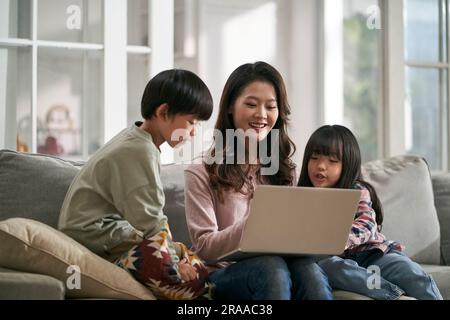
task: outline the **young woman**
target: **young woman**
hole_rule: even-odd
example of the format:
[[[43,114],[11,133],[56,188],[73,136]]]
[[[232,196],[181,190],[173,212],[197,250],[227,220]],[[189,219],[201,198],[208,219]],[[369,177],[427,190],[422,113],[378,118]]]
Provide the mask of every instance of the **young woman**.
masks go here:
[[[299,258],[287,259],[277,256],[260,256],[229,264],[217,261],[218,257],[227,252],[238,244],[249,210],[249,203],[256,185],[261,184],[284,185],[294,185],[294,171],[295,167],[290,158],[295,149],[286,132],[290,111],[284,82],[279,72],[267,63],[257,62],[240,66],[232,73],[227,81],[222,94],[219,113],[215,128],[217,134],[208,158],[204,158],[202,163],[191,165],[185,172],[185,197],[188,228],[196,251],[211,267],[210,281],[215,285],[214,299],[332,299],[331,289],[325,274],[313,260]],[[272,161],[262,161],[263,145],[270,146],[266,149]],[[264,175],[267,167],[279,167],[274,174]],[[230,132],[246,133],[230,137]],[[255,140],[261,149],[254,150]],[[276,223],[276,212],[274,212],[274,223]],[[244,149],[244,155],[240,154]]]
[[[345,250],[342,256],[334,256],[323,260],[318,263],[327,274],[332,288],[356,292],[377,299],[398,299],[405,295],[418,299],[441,300],[442,297],[433,279],[416,263],[402,253],[403,246],[393,241],[388,241],[384,235],[380,232],[383,219],[382,207],[374,188],[362,179],[361,170],[361,154],[357,140],[350,130],[345,127],[337,125],[330,126],[326,125],[315,131],[310,138],[306,147],[298,186],[330,188],[361,189],[361,195],[358,210],[355,216]],[[371,266],[376,266],[380,271],[379,285],[371,284],[372,273],[366,269]]]

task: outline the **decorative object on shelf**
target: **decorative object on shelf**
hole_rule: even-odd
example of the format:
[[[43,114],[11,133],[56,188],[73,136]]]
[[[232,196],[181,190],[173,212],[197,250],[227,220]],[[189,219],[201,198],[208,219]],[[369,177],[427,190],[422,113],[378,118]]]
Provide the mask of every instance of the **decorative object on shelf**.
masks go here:
[[[55,137],[51,136],[47,136],[47,137],[44,144],[39,146],[38,147],[37,151],[39,153],[53,155],[60,155],[64,153],[64,148],[60,145]]]
[[[71,112],[69,107],[63,104],[57,104],[50,107],[47,111],[45,120],[44,133],[41,144],[38,147],[38,152],[53,155],[58,155],[67,154],[65,155],[76,154],[79,152],[78,140],[79,130],[74,127],[74,121],[71,116]]]
[[[23,141],[19,135],[20,134],[17,134],[16,139],[16,150],[20,152],[28,152],[29,150],[29,148],[27,144]]]

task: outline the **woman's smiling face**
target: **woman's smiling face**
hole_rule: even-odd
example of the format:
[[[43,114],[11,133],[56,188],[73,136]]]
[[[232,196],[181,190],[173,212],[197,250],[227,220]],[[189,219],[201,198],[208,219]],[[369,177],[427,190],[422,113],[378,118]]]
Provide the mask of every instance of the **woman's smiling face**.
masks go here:
[[[244,132],[250,130],[256,134],[258,142],[262,140],[267,136],[274,126],[278,118],[279,112],[277,102],[277,98],[274,87],[270,83],[261,81],[254,81],[247,86],[238,97],[232,107],[231,111],[235,128],[244,130]]]

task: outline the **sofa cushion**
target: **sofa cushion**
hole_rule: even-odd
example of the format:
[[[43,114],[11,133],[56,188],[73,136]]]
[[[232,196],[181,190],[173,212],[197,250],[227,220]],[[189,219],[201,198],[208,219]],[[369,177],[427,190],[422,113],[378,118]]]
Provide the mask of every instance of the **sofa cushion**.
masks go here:
[[[450,265],[450,173],[441,173],[433,175],[433,186],[434,192],[435,204],[437,211],[441,229],[441,249],[443,264]]]
[[[188,165],[181,165],[173,164],[171,165],[166,165],[161,167],[161,179],[164,185],[165,201],[164,213],[167,215],[170,227],[173,237],[176,241],[184,243],[188,247],[192,244],[188,233],[185,213],[184,200],[184,170]]]
[[[432,276],[435,281],[444,300],[450,300],[450,268],[449,266],[427,265],[421,265],[426,272],[430,275]]]
[[[28,218],[42,222],[56,228],[61,207],[66,193],[73,179],[84,162],[76,162],[65,160],[52,156],[39,154],[21,153],[9,150],[0,150],[0,220],[16,217]],[[161,178],[163,182],[166,201],[164,209],[164,213],[168,216],[171,230],[176,241],[182,242],[189,246],[191,242],[189,238],[184,210],[184,170],[187,165],[163,165],[161,169]]]
[[[45,275],[21,272],[4,268],[0,268],[0,300],[62,300],[65,296],[65,288],[63,282],[52,277]]]
[[[148,289],[138,282],[125,270],[96,255],[77,242],[49,226],[36,221],[22,218],[14,218],[0,221],[0,266],[11,269],[51,276],[63,282],[66,286],[66,296],[70,298],[101,298],[134,299],[154,299],[153,295]]]
[[[33,219],[47,224],[56,228],[60,211],[65,195],[70,184],[82,163],[67,161],[51,156],[35,154],[23,153],[7,150],[0,150],[0,221],[12,217],[20,217]]]
[[[388,159],[375,161],[367,163],[363,166],[363,174],[365,179],[374,186],[382,203],[384,211],[384,222],[382,231],[389,239],[398,241],[406,246],[406,254],[418,263],[435,264],[440,264],[440,229],[436,211],[434,204],[432,184],[428,166],[424,159],[414,156],[398,156]]]

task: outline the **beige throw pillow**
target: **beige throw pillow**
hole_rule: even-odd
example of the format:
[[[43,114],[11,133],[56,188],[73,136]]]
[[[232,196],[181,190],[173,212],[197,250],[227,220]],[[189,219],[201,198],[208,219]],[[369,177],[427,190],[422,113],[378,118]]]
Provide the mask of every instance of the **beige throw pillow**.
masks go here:
[[[21,271],[48,275],[60,280],[66,285],[66,298],[95,298],[118,299],[155,299],[152,293],[144,286],[135,280],[128,272],[98,256],[71,238],[49,226],[33,220],[21,218],[12,218],[0,222],[0,266]]]
[[[411,155],[397,156],[391,158],[373,161],[363,165],[363,174],[366,181],[372,184],[375,189],[382,204],[384,213],[384,220],[382,232],[388,239],[397,241],[406,246],[406,254],[416,262],[424,264],[440,264],[440,228],[436,210],[434,203],[432,181],[427,163],[423,158]]]

